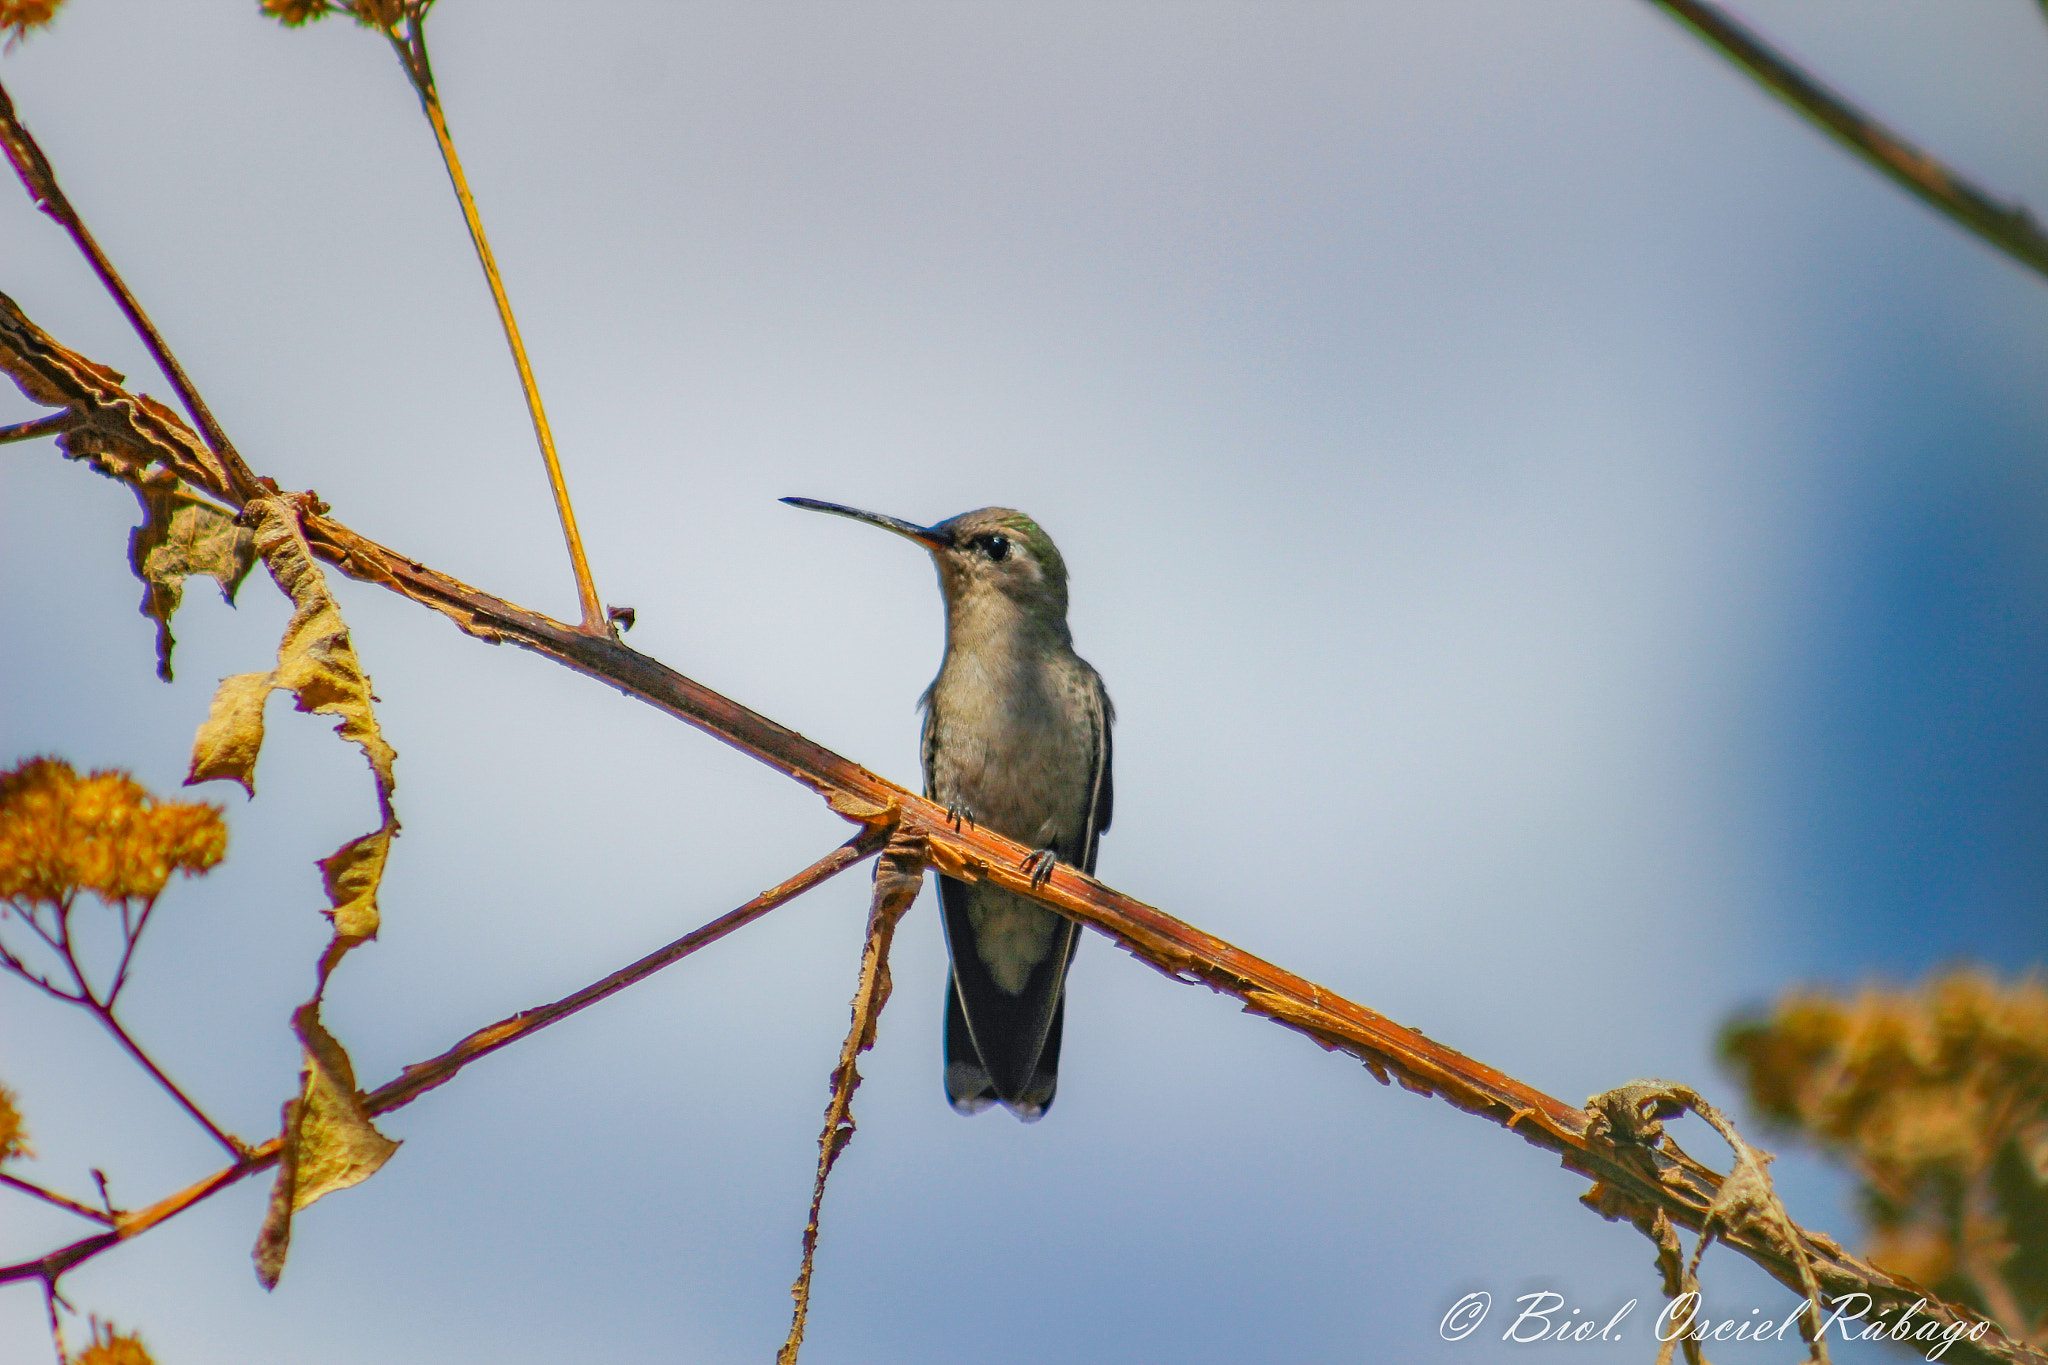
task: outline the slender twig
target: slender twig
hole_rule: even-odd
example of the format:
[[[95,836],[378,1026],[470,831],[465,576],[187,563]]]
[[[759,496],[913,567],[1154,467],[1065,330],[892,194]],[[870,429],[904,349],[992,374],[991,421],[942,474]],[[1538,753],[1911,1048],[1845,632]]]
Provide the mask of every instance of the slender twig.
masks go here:
[[[45,976],[29,968],[24,960],[0,941],[0,967],[31,983],[52,996],[67,1003],[86,1004],[86,996],[66,991],[58,987]],[[33,916],[33,907],[26,909],[10,903],[0,909],[9,909],[47,944],[56,949],[56,943]]]
[[[59,988],[46,977],[29,969],[17,956],[0,946],[0,967],[28,982],[56,999],[73,1004],[85,1004],[84,997]]]
[[[80,420],[75,413],[64,411],[33,420],[0,427],[0,444],[29,440],[48,435],[56,435],[77,426]]]
[[[552,1004],[525,1011],[473,1033],[437,1057],[404,1068],[400,1076],[364,1096],[364,1108],[373,1116],[401,1108],[447,1081],[472,1062],[564,1018],[686,957],[872,855],[887,839],[888,831],[879,828],[865,831],[790,878],[650,955]],[[115,1216],[113,1231],[80,1240],[35,1259],[0,1268],[0,1283],[39,1278],[49,1285],[73,1267],[172,1218],[277,1162],[282,1140],[274,1138],[242,1154],[239,1160],[146,1208]]]
[[[130,902],[124,898],[121,903],[124,937],[124,947],[105,997],[105,1002],[110,1011],[115,1004],[126,982],[133,957],[156,903],[156,896],[145,900],[140,916],[130,925]]]
[[[209,498],[197,494],[181,484],[167,487],[152,488],[152,492],[186,504],[202,508],[232,521],[237,515],[236,510],[222,505]]]
[[[62,955],[65,951],[63,935],[45,928],[35,913],[35,904],[31,903],[26,909],[14,906],[20,918],[52,952]],[[57,909],[60,926],[64,914],[68,912],[68,905],[59,905]]]
[[[44,1292],[49,1330],[57,1365],[68,1365],[70,1358],[65,1346],[59,1309],[60,1297],[57,1291],[55,1276],[45,1276],[44,1281]]]
[[[1772,47],[1764,38],[1708,0],[1650,0],[1757,82],[1851,152],[1927,204],[2034,271],[2048,276],[2048,236],[2024,206],[2003,202],[1861,110]]]
[[[406,1067],[399,1078],[369,1093],[364,1100],[369,1113],[379,1114],[399,1108],[450,1079],[470,1063],[617,993],[742,927],[874,853],[886,840],[886,831],[864,831],[802,871],[733,910],[610,975],[554,1003],[528,1010],[476,1031],[436,1058]]]
[[[830,1095],[819,1140],[819,1156],[807,1223],[803,1233],[800,1269],[791,1291],[794,1304],[791,1324],[776,1365],[795,1365],[806,1328],[822,1204],[830,1171],[857,1129],[852,1114],[852,1098],[861,1081],[857,1065],[858,1055],[874,1046],[879,1019],[893,988],[887,958],[896,926],[921,889],[926,848],[921,839],[896,839],[877,861],[866,938],[856,990],[851,1003],[849,1029],[830,1079]]]
[[[546,471],[576,582],[584,632],[604,636],[612,631],[595,588],[549,422],[517,322],[439,100],[427,46],[425,5],[407,15],[404,33],[390,27],[383,30],[414,87],[432,129],[487,283],[516,367]]]
[[[51,1204],[98,1223],[111,1225],[116,1221],[114,1216],[14,1176],[0,1173],[0,1184]]]
[[[250,1151],[247,1145],[221,1129],[147,1054],[121,1024],[111,1009],[96,999],[89,999],[85,1004],[137,1063],[171,1095],[202,1128],[233,1156],[240,1157]]]
[[[228,472],[238,499],[250,497],[261,491],[252,472],[243,461],[165,341],[93,237],[59,185],[54,172],[42,150],[16,116],[10,97],[0,84],[0,143],[38,208],[66,230],[137,333],[205,437],[206,443]]]
[[[249,1148],[217,1126],[175,1082],[153,1061],[121,1024],[112,1008],[113,996],[128,962],[125,954],[113,988],[103,1000],[94,990],[74,950],[68,928],[73,899],[69,895],[55,907],[55,930],[45,929],[32,912],[15,907],[20,918],[58,955],[77,989],[75,995],[55,987],[44,978],[30,974],[18,958],[0,947],[0,965],[36,983],[55,997],[83,1006],[105,1026],[128,1053],[230,1154],[240,1158]]]
[[[0,965],[30,981],[58,999],[77,1004],[88,1004],[92,998],[90,988],[79,973],[68,948],[68,931],[63,923],[70,907],[68,901],[56,907],[59,931],[55,932],[45,928],[37,916],[34,902],[26,907],[12,903],[8,907],[46,946],[51,952],[62,960],[72,975],[77,991],[67,991],[55,985],[45,976],[30,970],[23,959],[0,944]]]

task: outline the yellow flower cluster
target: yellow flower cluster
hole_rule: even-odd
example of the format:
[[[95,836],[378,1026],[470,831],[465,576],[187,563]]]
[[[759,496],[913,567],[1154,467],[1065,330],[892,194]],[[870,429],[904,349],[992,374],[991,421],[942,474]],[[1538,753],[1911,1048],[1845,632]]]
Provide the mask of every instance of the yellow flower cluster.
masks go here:
[[[29,29],[48,26],[64,0],[0,0],[0,31],[10,31],[8,39],[9,47],[24,37]]]
[[[14,1104],[15,1095],[4,1087],[0,1087],[0,1163],[17,1156],[32,1155],[27,1143],[20,1114]]]
[[[139,1334],[119,1334],[110,1323],[102,1323],[96,1320],[92,1323],[92,1342],[82,1351],[68,1356],[67,1365],[153,1365],[153,1360],[143,1345]]]
[[[1983,1159],[1980,1145],[1998,1119],[2019,1119],[2048,1103],[2048,988],[2037,978],[2006,984],[1980,972],[1962,970],[1943,975],[1916,990],[1865,988],[1849,1000],[1819,992],[1797,992],[1780,1001],[1771,1019],[1733,1028],[1723,1043],[1726,1054],[1746,1071],[1753,1100],[1769,1117],[1830,1142],[1852,1143],[1871,1159],[1904,1165],[1943,1158]]]
[[[1856,1168],[1872,1233],[1871,1257],[1948,1297],[1991,1311],[2011,1333],[2048,1331],[2048,1134],[2048,985],[2035,976],[2008,983],[1980,971],[1959,968],[1912,989],[1866,987],[1848,998],[1814,990],[1791,992],[1765,1017],[1737,1022],[1721,1036],[1722,1056],[1741,1073],[1752,1102],[1773,1127],[1800,1135]]]
[[[289,27],[296,27],[321,18],[332,10],[325,0],[261,0],[262,11]]]
[[[362,26],[386,30],[394,28],[409,16],[405,0],[259,0],[263,12],[288,27],[298,27],[333,14],[351,14]],[[418,4],[417,9],[423,15],[426,6]],[[0,0],[3,5],[10,0]]]
[[[60,759],[33,758],[0,776],[0,898],[22,904],[64,905],[79,889],[90,890],[109,903],[125,900],[153,901],[175,869],[190,875],[206,872],[224,856],[227,833],[218,807],[159,801],[124,772],[103,770],[82,778]]]

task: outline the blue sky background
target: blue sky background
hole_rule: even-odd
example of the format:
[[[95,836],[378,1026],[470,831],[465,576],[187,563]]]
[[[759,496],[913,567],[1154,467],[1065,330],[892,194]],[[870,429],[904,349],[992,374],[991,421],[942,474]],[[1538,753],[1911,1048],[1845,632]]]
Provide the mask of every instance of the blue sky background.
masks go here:
[[[899,781],[916,782],[916,697],[937,664],[942,621],[929,567],[903,542],[777,505],[799,493],[930,520],[991,502],[1031,510],[1074,570],[1074,633],[1118,701],[1118,813],[1099,866],[1107,881],[1569,1100],[1648,1074],[1735,1098],[1710,1056],[1719,1023],[1795,982],[1914,978],[1951,959],[2021,971],[2048,950],[2048,292],[1848,159],[1639,0],[1348,4],[450,3],[432,29],[442,90],[547,394],[603,595],[640,611],[632,644]],[[1040,1126],[948,1113],[937,1085],[942,948],[929,900],[904,923],[891,1005],[828,1200],[807,1362],[1645,1359],[1657,1283],[1642,1239],[1588,1215],[1553,1159],[1089,942],[1077,960],[1060,1105]],[[246,1262],[266,1192],[238,1189],[67,1278],[73,1303],[142,1328],[161,1362],[760,1361],[781,1341],[825,1089],[855,974],[865,884],[850,876],[600,1008],[484,1063],[384,1124],[407,1144],[378,1177],[303,1214],[282,1284],[264,1295]],[[388,51],[342,23],[288,34],[238,4],[77,0],[0,71],[93,226],[258,470],[320,493],[361,532],[517,602],[568,616],[574,597],[513,377],[427,131]],[[336,974],[327,1015],[371,1085],[485,1022],[568,992],[774,883],[843,837],[843,824],[789,782],[638,704],[362,584],[337,585],[401,758],[383,937]],[[41,442],[0,454],[0,760],[48,751],[174,790],[215,680],[268,665],[286,610],[260,575],[231,613],[195,583],[179,621],[178,682],[158,683],[124,555],[133,501]],[[127,1006],[135,1031],[233,1129],[264,1137],[297,1075],[287,1022],[325,937],[314,860],[374,822],[356,754],[276,701],[255,802],[228,788],[230,861],[165,896]],[[1991,187],[2048,205],[2048,27],[2029,0],[1752,0],[1744,12],[1869,107]],[[47,1183],[144,1204],[214,1168],[215,1154],[79,1014],[0,988],[0,1078],[21,1094]],[[0,285],[62,341],[166,391],[65,240],[18,195],[0,194]],[[1544,1289],[1598,1315],[1644,1300],[1619,1346],[1502,1344],[1510,1299]],[[1845,1184],[1791,1150],[1775,1167],[1796,1217],[1853,1237]],[[1708,1258],[1710,1307],[1783,1316],[1790,1296],[1722,1252]],[[0,1220],[0,1256],[35,1255],[81,1227],[18,1202]],[[37,1358],[42,1304],[24,1287],[0,1298],[0,1356]],[[1436,1322],[1468,1290],[1495,1296],[1489,1328],[1451,1345]]]

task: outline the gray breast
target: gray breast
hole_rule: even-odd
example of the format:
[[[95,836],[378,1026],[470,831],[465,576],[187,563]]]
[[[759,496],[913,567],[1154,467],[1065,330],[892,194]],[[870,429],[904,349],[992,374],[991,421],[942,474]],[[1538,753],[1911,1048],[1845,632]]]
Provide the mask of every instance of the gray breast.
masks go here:
[[[1033,849],[1053,848],[1063,863],[1084,861],[1088,810],[1093,788],[1097,723],[1092,673],[1073,656],[1032,659],[983,653],[977,657],[950,657],[930,693],[926,751],[928,790],[932,800]],[[1011,995],[1022,991],[1033,967],[1051,951],[1062,918],[1039,905],[984,883],[970,888],[967,909],[977,953],[998,987]]]

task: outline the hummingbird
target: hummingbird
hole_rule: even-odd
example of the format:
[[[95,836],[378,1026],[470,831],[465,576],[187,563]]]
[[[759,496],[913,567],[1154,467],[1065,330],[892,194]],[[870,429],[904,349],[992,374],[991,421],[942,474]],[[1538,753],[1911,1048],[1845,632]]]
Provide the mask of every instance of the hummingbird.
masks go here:
[[[1068,625],[1067,567],[1050,537],[1026,514],[1009,508],[981,508],[929,526],[829,502],[790,497],[784,503],[862,521],[914,540],[933,556],[946,611],[946,648],[939,672],[920,700],[925,795],[959,821],[983,826],[1035,850],[1024,861],[1037,885],[1062,861],[1092,875],[1100,836],[1111,824],[1111,701],[1097,672],[1074,652]],[[1078,924],[1000,887],[941,876],[939,886],[951,967],[947,988],[944,1087],[952,1108],[969,1116],[999,1102],[1023,1122],[1041,1119],[1054,1099],[1063,1025],[1066,974],[1078,942]]]

